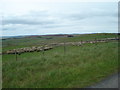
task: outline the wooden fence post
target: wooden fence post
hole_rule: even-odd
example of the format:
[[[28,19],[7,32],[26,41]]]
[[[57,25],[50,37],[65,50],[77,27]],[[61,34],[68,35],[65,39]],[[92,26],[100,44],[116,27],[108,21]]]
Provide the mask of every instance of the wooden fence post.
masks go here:
[[[97,39],[95,37],[95,45],[97,45]]]
[[[43,52],[43,57],[44,55],[44,44],[42,48]]]
[[[66,50],[65,43],[64,41],[64,56],[66,54]]]
[[[81,39],[81,45],[82,47],[82,42],[83,42]]]
[[[17,52],[15,50],[16,62],[17,60]]]
[[[42,58],[45,59],[44,56],[44,51],[45,45],[44,47],[45,44],[43,42],[42,51]]]

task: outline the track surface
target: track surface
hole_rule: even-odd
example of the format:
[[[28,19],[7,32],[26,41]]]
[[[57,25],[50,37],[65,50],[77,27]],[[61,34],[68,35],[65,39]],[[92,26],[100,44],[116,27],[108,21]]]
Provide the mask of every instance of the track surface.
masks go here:
[[[118,74],[118,73],[111,76],[109,76],[109,77],[94,85],[89,87],[90,88],[118,88],[118,82],[120,79],[120,73]]]

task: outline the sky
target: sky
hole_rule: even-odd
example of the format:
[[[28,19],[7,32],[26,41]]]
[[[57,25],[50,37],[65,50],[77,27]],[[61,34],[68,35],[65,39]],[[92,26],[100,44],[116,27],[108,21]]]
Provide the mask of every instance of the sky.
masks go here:
[[[28,35],[37,35],[56,34],[74,34],[93,33],[117,33],[118,31],[118,0],[1,0],[0,3],[0,8],[2,8],[0,11],[0,25],[1,23],[0,27],[1,31],[0,32],[2,36],[9,36]]]

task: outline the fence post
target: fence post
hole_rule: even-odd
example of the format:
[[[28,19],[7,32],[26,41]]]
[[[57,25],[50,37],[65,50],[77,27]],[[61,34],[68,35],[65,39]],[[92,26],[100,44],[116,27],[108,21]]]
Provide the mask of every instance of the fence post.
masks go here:
[[[64,42],[64,56],[66,53],[65,41]]]
[[[17,52],[15,50],[16,62],[17,60]]]
[[[44,47],[45,44],[43,42],[42,51],[42,57],[44,60],[44,51],[45,45]]]
[[[95,45],[97,45],[97,39],[95,37]]]

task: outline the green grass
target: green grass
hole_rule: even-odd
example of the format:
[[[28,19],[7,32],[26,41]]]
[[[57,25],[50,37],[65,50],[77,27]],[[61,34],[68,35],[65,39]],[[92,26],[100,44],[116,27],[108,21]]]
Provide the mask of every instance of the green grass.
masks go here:
[[[8,39],[3,41],[2,44],[3,49],[1,50],[6,51],[12,49],[25,47],[29,47],[34,45],[38,45],[38,46],[42,44],[43,43],[47,44],[52,43],[68,42],[75,42],[79,41],[83,40],[81,41],[91,40],[95,40],[95,38],[97,39],[108,38],[117,37],[117,35],[115,34],[108,33],[110,34],[106,33],[107,34],[100,33],[102,34],[88,34],[78,35],[74,35],[74,37],[61,37],[51,36],[52,39],[45,39],[50,37],[48,36],[44,36],[41,38],[37,37],[27,38],[29,37],[24,38],[14,39],[15,38]]]
[[[19,56],[18,57],[18,61],[15,60],[15,55],[3,55],[2,58],[3,63],[2,61],[3,67],[2,65],[3,71],[3,88],[52,88],[79,88],[86,87],[100,81],[101,80],[106,77],[115,72],[117,72],[118,68],[118,42],[107,42],[109,43],[105,43],[89,44],[85,44],[82,46],[67,46],[65,56],[64,54],[64,50],[62,46],[58,47],[55,48],[45,52],[44,57],[42,53],[42,52],[25,53]]]

